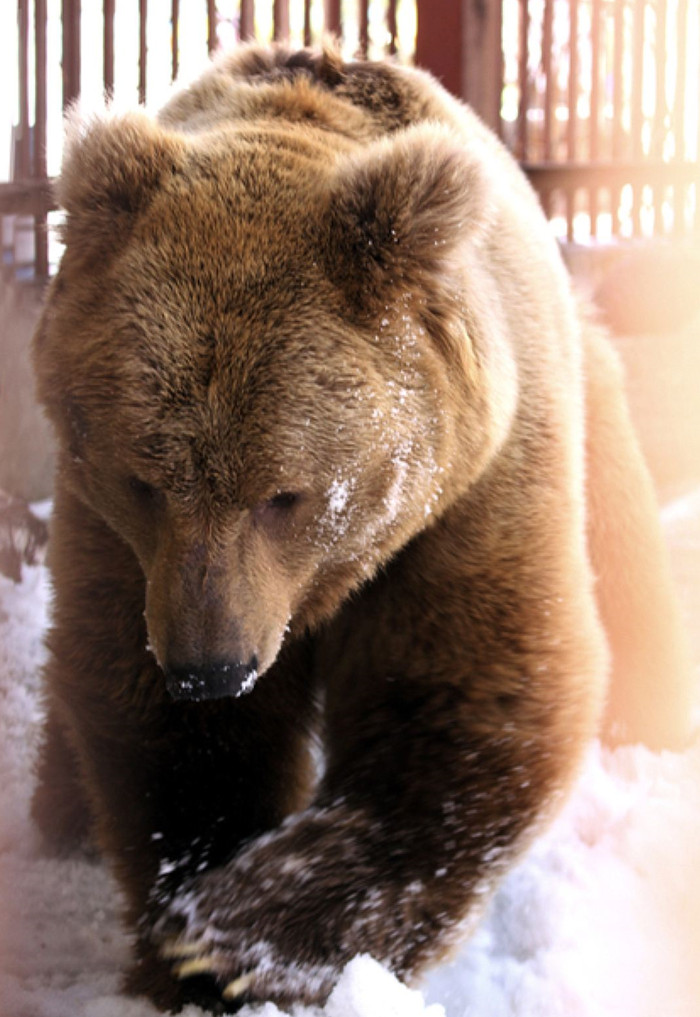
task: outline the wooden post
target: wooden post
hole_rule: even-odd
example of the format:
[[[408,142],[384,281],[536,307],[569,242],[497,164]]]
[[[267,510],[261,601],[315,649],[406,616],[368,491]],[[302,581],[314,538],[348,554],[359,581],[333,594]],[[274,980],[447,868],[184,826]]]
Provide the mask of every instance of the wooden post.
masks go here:
[[[519,62],[519,72],[518,76],[519,86],[518,131],[517,130],[518,148],[517,155],[522,162],[527,161],[529,157],[529,143],[528,120],[527,116],[530,99],[528,58],[529,54],[529,39],[530,19],[529,4],[528,0],[520,0]]]
[[[19,0],[18,7],[19,48],[18,57],[19,81],[19,132],[18,143],[14,153],[16,160],[13,175],[16,180],[23,180],[31,175],[31,162],[29,108],[29,0]]]
[[[171,81],[174,82],[177,78],[179,71],[179,17],[180,13],[179,4],[179,0],[172,0],[171,5]]]
[[[304,0],[304,25],[303,32],[304,46],[307,47],[311,46],[312,42],[311,19],[311,0]]]
[[[601,0],[593,0],[591,15],[591,58],[590,111],[589,158],[590,162],[596,162],[599,157],[600,90],[601,78]],[[593,238],[597,239],[598,227],[599,189],[592,185],[589,191],[590,232]]]
[[[325,31],[340,38],[342,34],[341,7],[341,0],[325,0],[324,21]]]
[[[115,0],[104,0],[103,5],[103,47],[104,53],[103,80],[105,92],[112,95],[114,87],[114,30]]]
[[[47,9],[46,0],[35,0],[35,123],[34,127],[33,176],[36,180],[46,181],[47,177],[47,158],[46,147],[47,125]],[[37,278],[44,279],[48,276],[48,241],[46,212],[42,209],[41,213],[35,214],[35,273]]]
[[[613,123],[612,154],[613,160],[621,160],[627,149],[623,120],[623,113],[625,101],[625,82],[623,73],[625,42],[625,11],[626,1],[618,0],[614,8],[613,71]],[[612,219],[612,236],[619,236],[621,224],[620,215],[622,188],[618,187],[611,189]]]
[[[688,21],[688,9],[687,0],[679,0],[677,11],[676,54],[676,75],[672,124],[674,140],[674,160],[682,162],[685,158],[686,66],[686,56]],[[684,218],[686,191],[684,186],[677,184],[673,192],[673,232],[677,237],[683,235],[685,228]]]
[[[358,8],[359,30],[359,48],[361,57],[366,59],[368,54],[369,38],[369,0],[359,0]]]
[[[577,141],[578,123],[579,72],[578,47],[579,0],[569,0],[569,17],[570,21],[569,44],[569,79],[568,102],[567,145],[567,158],[570,163],[575,162]],[[576,189],[571,188],[566,191],[566,205],[567,239],[572,242],[574,238],[574,219],[576,199]]]
[[[567,157],[569,162],[575,162],[577,153],[578,111],[579,85],[578,76],[579,72],[578,51],[578,14],[579,0],[570,0],[569,5],[570,26],[569,41],[570,60],[569,69],[567,144]]]
[[[464,90],[463,97],[496,133],[501,134],[501,99],[503,83],[502,22],[502,3],[498,0],[487,2],[483,0],[466,0],[465,6],[464,29],[462,54]]]
[[[645,0],[635,0],[632,9],[632,74],[630,108],[630,118],[632,155],[635,160],[643,159],[643,130],[644,122],[643,99],[645,32]],[[642,203],[643,187],[634,187],[631,215],[634,235],[642,235]]]
[[[148,0],[139,0],[139,77],[138,90],[139,102],[142,106],[146,102],[147,84],[147,4]]]
[[[397,36],[398,32],[397,25],[397,0],[389,0],[387,11],[387,26],[389,39],[387,48],[389,55],[395,55],[397,51]]]
[[[500,109],[503,72],[503,61],[501,40],[502,6],[499,0],[459,0],[417,0],[418,24],[416,46],[416,63],[435,74],[449,91],[468,102],[489,126],[499,133],[501,129]]]
[[[275,41],[285,41],[289,39],[290,29],[289,6],[289,0],[274,0],[273,5],[273,37]]]
[[[216,0],[207,0],[206,6],[207,12],[207,46],[210,57],[216,49],[218,43],[217,36],[217,15]]]
[[[542,67],[544,79],[544,94],[543,98],[544,106],[543,135],[543,160],[548,163],[553,157],[553,141],[552,137],[553,109],[555,100],[552,68],[553,22],[553,0],[545,0],[542,34]]]
[[[241,41],[247,41],[253,39],[255,34],[254,21],[255,21],[254,0],[241,0],[240,17],[240,37]]]
[[[80,37],[81,11],[81,0],[62,0],[62,39],[63,103],[64,109],[79,96],[80,90],[81,64]]]
[[[417,31],[415,61],[417,65],[432,72],[451,93],[464,99],[465,82],[463,77],[464,31],[464,11],[467,0],[417,0]]]

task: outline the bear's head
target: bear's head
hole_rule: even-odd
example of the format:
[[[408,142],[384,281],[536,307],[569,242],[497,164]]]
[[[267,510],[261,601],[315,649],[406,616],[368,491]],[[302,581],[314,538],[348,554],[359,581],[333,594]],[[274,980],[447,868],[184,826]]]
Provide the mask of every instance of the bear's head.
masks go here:
[[[59,479],[131,547],[145,576],[148,640],[176,698],[204,698],[237,693],[273,663],[287,632],[299,633],[333,613],[345,597],[454,502],[487,461],[494,441],[482,369],[468,326],[469,310],[452,295],[485,215],[485,180],[461,149],[437,126],[414,127],[358,149],[295,125],[234,126],[187,137],[141,115],[107,116],[73,125],[58,194],[66,213],[66,250],[34,343],[40,394],[60,438]]]

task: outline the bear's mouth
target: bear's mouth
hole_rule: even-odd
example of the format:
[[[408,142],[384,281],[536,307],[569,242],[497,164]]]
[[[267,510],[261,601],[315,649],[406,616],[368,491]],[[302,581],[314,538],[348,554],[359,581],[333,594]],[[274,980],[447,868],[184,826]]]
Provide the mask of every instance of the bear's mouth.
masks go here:
[[[177,701],[201,701],[240,696],[252,691],[258,676],[258,659],[254,656],[246,664],[223,661],[201,666],[192,666],[170,667],[165,669],[166,687],[171,697]]]

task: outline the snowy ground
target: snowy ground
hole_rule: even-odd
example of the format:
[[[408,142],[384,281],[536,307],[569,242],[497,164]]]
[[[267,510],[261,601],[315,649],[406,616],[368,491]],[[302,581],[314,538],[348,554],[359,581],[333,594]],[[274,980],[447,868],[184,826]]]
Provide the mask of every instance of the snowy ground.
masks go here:
[[[431,973],[420,993],[409,991],[370,958],[357,958],[348,968],[322,1013],[327,1017],[556,1017],[700,1017],[700,740],[685,753],[655,755],[639,747],[610,752],[593,745],[578,787],[562,815],[502,885],[482,926],[453,962]],[[118,923],[118,893],[102,865],[78,858],[59,861],[42,857],[28,814],[33,760],[41,714],[37,682],[48,597],[45,570],[27,567],[21,585],[0,581],[0,1017],[156,1017],[149,1003],[120,995],[120,974],[127,962],[128,942]],[[688,618],[698,618],[700,603],[700,487],[664,508],[664,521]],[[242,1017],[280,1017],[280,1010],[270,1004],[245,1009]],[[300,1009],[293,1017],[317,1017],[318,1011]],[[202,1011],[190,1006],[185,1017],[197,1017]]]

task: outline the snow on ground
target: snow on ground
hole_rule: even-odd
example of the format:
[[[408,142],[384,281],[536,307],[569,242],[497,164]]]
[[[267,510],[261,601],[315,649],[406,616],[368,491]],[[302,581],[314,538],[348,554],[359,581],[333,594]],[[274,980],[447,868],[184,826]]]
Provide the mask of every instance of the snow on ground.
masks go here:
[[[700,739],[684,753],[655,755],[640,747],[610,751],[593,744],[578,786],[562,814],[503,883],[477,933],[452,962],[432,972],[419,992],[409,990],[369,957],[357,957],[348,967],[322,1013],[330,1017],[700,1017]],[[119,898],[114,885],[101,864],[81,858],[58,860],[43,857],[28,813],[34,756],[41,713],[37,680],[48,599],[45,570],[27,567],[21,586],[0,580],[0,1017],[155,1017],[156,1011],[143,999],[130,999],[120,994],[120,974],[128,960],[128,941],[118,922]],[[700,489],[668,506],[663,518],[688,618],[698,618],[700,590]],[[281,1011],[271,1004],[245,1008],[241,1017],[281,1017]],[[700,662],[699,626],[692,626],[696,658]],[[293,1017],[319,1017],[320,1012],[301,1008]],[[184,1017],[198,1017],[203,1011],[189,1006]]]

